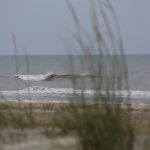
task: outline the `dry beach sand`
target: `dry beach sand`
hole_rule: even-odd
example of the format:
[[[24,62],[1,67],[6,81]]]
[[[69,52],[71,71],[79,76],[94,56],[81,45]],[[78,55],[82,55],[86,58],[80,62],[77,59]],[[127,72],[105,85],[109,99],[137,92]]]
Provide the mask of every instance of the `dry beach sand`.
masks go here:
[[[0,145],[0,149],[5,150],[50,150],[48,149],[55,150],[74,150],[76,149],[76,145],[79,145],[78,142],[77,138],[73,135],[63,136],[65,135],[60,135],[48,138],[41,133],[40,129],[31,129],[33,130],[27,130],[26,133],[27,135],[28,133],[28,137],[18,142],[10,143],[12,142],[7,142],[3,144]],[[64,114],[61,112],[69,112],[69,103],[44,103],[36,102],[32,103],[22,102],[7,102],[1,101],[0,104],[0,109],[1,111],[10,109],[11,108],[13,110],[28,111],[32,108],[32,112],[34,117],[40,122],[43,122],[50,118],[53,114],[53,112],[57,112],[57,115],[61,115]],[[150,132],[150,105],[122,105],[121,107],[128,112],[131,112],[131,121],[136,130],[137,133],[141,135],[149,134]],[[136,146],[136,150],[140,149],[143,149],[138,146]],[[78,106],[81,104],[75,104]],[[6,132],[8,131],[4,131],[2,132]],[[88,104],[91,105],[93,104]]]
[[[14,110],[18,110],[26,112],[27,111],[31,111],[31,109],[33,114],[39,121],[40,119],[40,122],[45,120],[51,116],[52,116],[53,112],[54,114],[56,111],[58,116],[63,114],[63,112],[68,112],[69,114],[70,104],[68,103],[50,103],[34,102],[30,103],[24,102],[7,102],[1,101],[0,104],[0,109],[3,110],[7,110],[9,109]],[[135,127],[138,131],[139,132],[145,132],[150,131],[150,105],[130,105],[124,104],[120,106],[126,111],[129,112],[131,112],[131,121]],[[80,108],[80,104],[79,103],[75,105]],[[90,107],[93,104],[89,104]],[[101,105],[100,106],[101,108]]]

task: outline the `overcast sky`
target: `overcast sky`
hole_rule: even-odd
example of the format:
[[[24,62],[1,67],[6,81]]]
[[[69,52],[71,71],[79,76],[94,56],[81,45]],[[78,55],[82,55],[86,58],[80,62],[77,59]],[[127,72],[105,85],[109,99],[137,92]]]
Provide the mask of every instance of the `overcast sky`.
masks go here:
[[[72,29],[73,23],[67,7],[66,8],[65,0],[0,0],[0,54],[14,54],[14,51],[12,39],[12,34],[15,33],[16,35],[20,54],[24,54],[23,50],[26,46],[30,54],[38,54],[36,55],[45,54],[65,54],[66,50],[60,38],[70,39],[69,31]],[[116,9],[122,31],[126,53],[129,54],[150,54],[150,0],[112,0]],[[87,0],[72,0],[77,9],[78,13],[86,25],[86,14],[88,7]]]

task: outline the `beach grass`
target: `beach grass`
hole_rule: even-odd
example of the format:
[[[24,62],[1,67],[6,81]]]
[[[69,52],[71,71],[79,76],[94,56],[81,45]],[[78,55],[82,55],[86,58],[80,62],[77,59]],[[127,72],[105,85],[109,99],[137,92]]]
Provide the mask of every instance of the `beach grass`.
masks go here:
[[[134,149],[136,141],[135,137],[141,135],[141,136],[146,135],[150,133],[150,119],[149,121],[150,114],[148,110],[148,106],[144,107],[136,106],[129,110],[127,105],[118,106],[112,106],[111,104],[106,108],[100,104],[96,111],[94,104],[89,104],[86,106],[82,104],[72,105],[64,103],[50,105],[54,107],[44,108],[42,103],[32,103],[33,108],[31,113],[30,106],[25,103],[21,103],[22,107],[20,108],[16,105],[19,105],[14,103],[11,108],[11,103],[6,104],[6,101],[0,112],[0,141],[1,145],[24,142],[28,139],[31,132],[34,136],[35,133],[42,138],[50,141],[58,137],[68,136],[74,139],[77,143],[77,148],[79,145],[81,150],[84,144],[86,149],[99,149],[99,147],[103,147],[100,149],[107,149],[111,148],[117,149],[118,147],[122,147],[125,149]],[[140,111],[143,115],[141,116]],[[128,116],[130,113],[130,117]]]
[[[82,54],[88,56],[89,68],[88,73],[96,75],[102,77],[97,79],[91,79],[91,85],[94,90],[97,91],[92,99],[94,103],[94,109],[89,109],[84,91],[86,89],[84,80],[80,81],[76,79],[72,80],[72,83],[75,89],[77,89],[82,86],[82,94],[80,95],[74,92],[75,102],[80,102],[82,105],[82,109],[76,109],[76,107],[72,107],[72,113],[74,117],[76,128],[75,128],[78,135],[81,147],[84,150],[106,150],[115,150],[119,149],[128,150],[132,150],[134,147],[135,136],[134,132],[134,128],[130,122],[131,116],[130,111],[126,112],[122,109],[120,105],[123,100],[121,96],[117,99],[116,91],[121,91],[124,86],[128,91],[128,77],[126,64],[124,56],[124,48],[122,43],[121,38],[120,30],[118,26],[118,22],[113,6],[110,1],[106,1],[107,9],[102,3],[102,1],[89,1],[91,2],[90,27],[92,28],[87,31],[82,27],[82,21],[78,15],[73,5],[68,1],[67,2],[69,8],[76,26],[76,32],[72,33],[75,40],[80,49]],[[117,28],[117,32],[112,28],[110,18],[113,18],[115,24]],[[73,73],[76,69],[75,68],[74,61],[70,57],[72,71]],[[98,59],[93,56],[96,52]],[[108,11],[112,15],[107,17]],[[83,61],[82,68],[86,67],[85,66]],[[103,23],[104,28],[100,28]],[[101,107],[99,107],[98,103],[101,103]],[[105,94],[101,91],[106,90]],[[113,92],[110,95],[110,89]],[[129,98],[128,100],[129,104],[130,102]],[[106,35],[101,33],[106,33]],[[86,36],[91,34],[91,36]],[[118,104],[116,108],[116,103]],[[130,104],[128,108],[130,109]],[[105,78],[104,80],[103,75]]]

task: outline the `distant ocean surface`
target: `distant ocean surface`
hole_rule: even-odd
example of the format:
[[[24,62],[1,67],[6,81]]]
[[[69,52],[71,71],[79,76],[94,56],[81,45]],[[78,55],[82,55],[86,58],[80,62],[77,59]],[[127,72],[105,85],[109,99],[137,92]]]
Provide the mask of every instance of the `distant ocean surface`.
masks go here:
[[[93,76],[89,74],[86,68],[82,68],[81,65],[82,61],[87,59],[86,56],[76,55],[78,56],[72,56],[75,63],[75,73],[72,72],[72,67],[69,60],[69,56],[60,55],[56,55],[52,56],[28,56],[28,59],[24,56],[18,56],[18,63],[16,66],[16,60],[15,56],[0,56],[0,100],[11,101],[27,101],[31,100],[32,101],[49,102],[53,102],[68,101],[74,91],[80,93],[82,89],[73,89],[73,87],[70,79],[75,77],[78,78],[85,78],[85,82],[87,82],[87,88],[85,92],[88,98],[90,99],[94,93],[93,89],[88,84],[88,78]],[[131,98],[131,103],[142,104],[150,104],[150,55],[127,55],[126,60],[128,68]],[[126,97],[128,92],[124,90],[121,90],[122,97]]]

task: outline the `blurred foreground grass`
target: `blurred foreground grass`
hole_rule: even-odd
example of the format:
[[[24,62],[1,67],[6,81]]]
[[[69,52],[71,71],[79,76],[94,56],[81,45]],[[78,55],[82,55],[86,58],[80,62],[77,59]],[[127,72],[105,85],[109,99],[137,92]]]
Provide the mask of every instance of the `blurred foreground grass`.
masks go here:
[[[129,110],[127,106],[123,105],[119,105],[114,106],[110,105],[105,107],[100,104],[95,108],[95,104],[87,104],[85,107],[81,104],[49,104],[32,103],[33,108],[31,112],[30,104],[25,103],[17,104],[19,103],[13,104],[13,107],[11,107],[11,103],[2,103],[0,109],[0,141],[1,149],[8,145],[14,145],[19,147],[21,143],[26,143],[22,149],[28,149],[28,144],[30,145],[29,149],[34,149],[34,145],[38,140],[37,148],[42,147],[39,149],[67,149],[69,146],[69,149],[84,149],[83,145],[87,149],[119,149],[120,147],[126,149],[135,149],[135,147],[143,147],[148,140],[147,136],[150,132],[149,119],[150,115],[146,109],[150,107],[138,109],[135,107]],[[143,112],[143,116],[140,115],[139,112]],[[63,145],[60,141],[64,141]],[[18,107],[20,104],[21,108]],[[47,109],[45,106],[48,105]],[[42,145],[44,143],[47,145]],[[52,143],[56,143],[53,145]],[[76,112],[75,114],[74,109]]]

